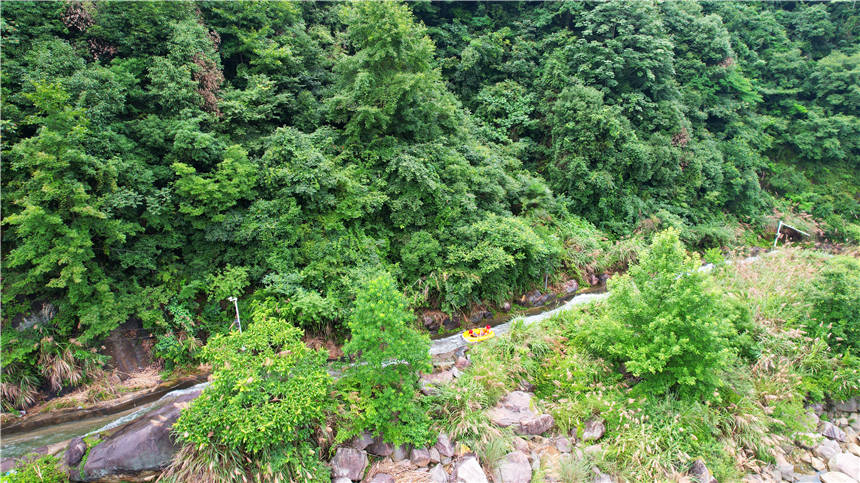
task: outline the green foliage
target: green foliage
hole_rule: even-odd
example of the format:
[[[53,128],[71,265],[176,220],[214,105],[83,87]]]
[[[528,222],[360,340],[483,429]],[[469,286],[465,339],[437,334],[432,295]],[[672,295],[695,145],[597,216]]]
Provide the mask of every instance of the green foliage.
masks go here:
[[[361,286],[349,324],[352,337],[342,350],[351,358],[351,364],[344,369],[344,375],[339,384],[345,406],[344,429],[338,432],[338,440],[343,441],[366,430],[395,444],[410,443],[420,447],[432,442],[427,414],[418,397],[418,380],[420,371],[430,371],[429,340],[413,328],[415,317],[408,309],[405,297],[396,288],[395,282],[389,274],[383,274],[371,278]]]
[[[326,352],[310,350],[301,340],[302,332],[269,307],[260,307],[252,313],[252,322],[244,332],[213,336],[204,348],[204,358],[213,366],[213,382],[182,414],[174,427],[179,442],[189,448],[184,454],[191,459],[201,452],[210,455],[233,451],[243,456],[234,460],[238,472],[230,476],[232,481],[242,481],[242,474],[256,471],[251,461],[262,461],[262,478],[301,479],[311,481],[328,481],[328,470],[319,459],[312,436],[324,418],[331,379],[326,370]],[[196,465],[181,458],[174,461],[171,475],[181,480],[206,475],[206,465]]]
[[[809,336],[824,338],[834,349],[847,352],[860,357],[860,262],[855,258],[844,256],[838,256],[827,261],[827,265],[817,277],[810,295],[813,303],[812,314],[803,322]]]
[[[34,454],[32,457],[25,457],[23,464],[19,464],[12,472],[5,474],[0,478],[0,482],[5,483],[61,483],[69,481],[67,473],[61,469],[60,462],[56,457],[48,455],[39,456]]]
[[[651,245],[642,255],[638,264],[630,268],[629,273],[612,280],[609,309],[588,335],[594,338],[587,342],[593,349],[622,364],[625,370],[641,380],[636,387],[637,391],[652,394],[662,394],[672,390],[685,398],[720,399],[718,391],[723,384],[720,377],[731,361],[731,340],[737,336],[734,321],[743,317],[742,313],[725,310],[724,296],[706,279],[706,275],[698,270],[699,258],[687,256],[675,230],[670,229],[656,235]]]
[[[402,285],[413,307],[466,312],[471,304],[507,300],[563,273],[584,283],[596,272],[623,270],[636,258],[642,238],[629,236],[673,225],[690,248],[765,242],[750,232],[738,237],[738,221],[760,232],[774,209],[813,218],[828,239],[860,241],[857,12],[847,4],[645,3],[265,3],[139,3],[107,2],[9,3],[2,11],[2,128],[3,296],[3,331],[38,303],[49,302],[59,308],[49,333],[62,345],[74,337],[85,353],[122,322],[134,316],[161,338],[163,352],[179,359],[178,345],[222,331],[233,314],[223,298],[241,294],[276,305],[298,326],[317,332],[345,330],[357,287],[367,274],[387,270]],[[37,366],[40,355],[29,335],[4,341],[4,385],[22,406],[46,380]],[[190,327],[178,325],[167,306],[175,300],[193,315]]]

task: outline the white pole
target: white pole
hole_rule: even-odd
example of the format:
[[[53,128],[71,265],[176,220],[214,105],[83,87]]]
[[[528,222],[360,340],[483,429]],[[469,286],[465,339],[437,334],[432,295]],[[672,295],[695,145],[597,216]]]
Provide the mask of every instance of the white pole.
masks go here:
[[[783,223],[780,219],[778,226],[776,233],[776,234],[773,245],[774,247],[774,249],[777,245],[778,238],[780,234],[780,231]]]
[[[236,320],[238,324],[239,332],[241,333],[242,331],[241,322],[239,313],[237,300],[239,300],[235,297],[229,297],[228,300],[234,302],[234,304],[236,315]]]

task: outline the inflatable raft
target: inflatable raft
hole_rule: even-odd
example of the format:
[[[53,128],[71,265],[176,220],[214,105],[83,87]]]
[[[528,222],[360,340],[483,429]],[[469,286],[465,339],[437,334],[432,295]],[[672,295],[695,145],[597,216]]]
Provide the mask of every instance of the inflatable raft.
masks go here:
[[[469,343],[474,343],[479,342],[493,338],[495,334],[491,327],[488,325],[483,328],[479,328],[471,329],[464,331],[462,335],[465,341]]]

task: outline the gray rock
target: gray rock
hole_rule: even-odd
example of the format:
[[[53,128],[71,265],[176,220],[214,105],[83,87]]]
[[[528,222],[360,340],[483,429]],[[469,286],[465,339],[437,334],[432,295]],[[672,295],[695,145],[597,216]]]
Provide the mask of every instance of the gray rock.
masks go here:
[[[860,410],[860,398],[853,398],[848,400],[834,403],[834,409],[844,412],[855,412]]]
[[[372,436],[369,432],[363,432],[363,433],[355,437],[350,441],[349,446],[355,449],[360,450],[365,450],[369,445],[373,444],[374,440]]]
[[[515,436],[512,441],[515,449],[522,452],[527,453],[529,452],[529,447],[528,442],[519,436]]]
[[[392,455],[392,461],[397,462],[402,461],[408,458],[410,453],[411,448],[410,445],[403,444],[394,448]]]
[[[810,466],[816,470],[817,471],[826,471],[827,469],[826,463],[821,459],[816,457],[812,457],[810,461]]]
[[[369,483],[395,483],[395,479],[391,476],[387,474],[383,473],[377,473],[370,481]]]
[[[794,466],[786,460],[784,456],[780,452],[775,455],[776,466],[776,470],[779,474],[780,478],[773,478],[778,480],[783,479],[788,481],[792,481],[794,476]]]
[[[430,462],[434,463],[438,463],[441,462],[441,456],[438,450],[434,447],[436,446],[430,448],[429,453]]]
[[[562,294],[569,295],[574,293],[578,290],[579,286],[576,280],[569,280],[563,284],[562,289]]]
[[[463,357],[458,357],[455,363],[455,367],[461,370],[465,369],[471,365],[471,363],[467,358]]]
[[[420,467],[425,467],[430,463],[431,459],[430,451],[425,448],[414,448],[410,453],[410,462],[414,465]]]
[[[367,446],[367,452],[374,455],[383,457],[392,455],[394,451],[393,445],[384,442],[381,437],[376,437],[371,445]]]
[[[592,457],[598,457],[602,452],[602,445],[598,444],[594,444],[588,446],[583,449],[584,453]]]
[[[455,469],[456,477],[456,483],[489,483],[477,459],[473,456],[470,456],[463,459],[457,464]]]
[[[449,369],[444,371],[437,372],[430,374],[423,374],[421,377],[422,379],[431,384],[438,385],[446,384],[450,383],[453,379],[453,374]]]
[[[169,464],[178,448],[171,437],[171,428],[178,418],[181,410],[187,407],[193,399],[197,398],[203,389],[199,389],[180,395],[170,402],[138,419],[124,426],[98,445],[91,449],[83,470],[83,479],[88,481],[104,478],[113,475],[133,474],[148,471],[161,470]]]
[[[431,469],[429,473],[431,480],[435,483],[448,483],[448,476],[444,469],[443,465],[440,464],[435,466]]]
[[[368,463],[368,459],[365,452],[351,447],[339,447],[334,457],[331,462],[332,470],[332,476],[336,478],[341,477],[347,478],[351,480],[360,480]]]
[[[455,452],[455,448],[454,445],[449,438],[446,433],[440,433],[438,437],[436,445],[434,446],[438,451],[441,456],[450,458],[454,456]]]
[[[342,477],[338,477],[333,479],[332,483],[352,483],[352,480],[348,479],[350,478]]]
[[[592,419],[587,422],[586,423],[583,433],[582,438],[583,441],[595,441],[600,439],[605,433],[605,427],[604,423],[602,419],[596,418],[598,419]]]
[[[611,477],[610,475],[603,473],[598,473],[595,477],[593,481],[595,483],[614,483],[614,481]]]
[[[837,471],[845,474],[856,480],[860,480],[860,457],[850,453],[841,453],[833,456],[828,462],[829,469],[832,471]]]
[[[828,421],[822,421],[820,428],[820,433],[826,437],[840,442],[847,442],[847,436],[844,431],[840,429],[832,423]]]
[[[828,460],[837,454],[841,452],[841,449],[837,442],[829,439],[825,439],[819,444],[814,448],[813,452],[818,456],[824,459],[824,460]]]
[[[817,474],[800,474],[795,476],[795,483],[821,483],[821,481]]]
[[[856,480],[843,473],[839,472],[834,472],[830,471],[832,472],[823,473],[819,475],[820,478],[823,483],[856,483]]]
[[[501,307],[504,312],[509,312],[511,309],[511,303],[507,301],[503,303],[502,307]]]
[[[517,431],[522,434],[535,435],[544,433],[554,426],[554,418],[548,414],[542,414],[532,418],[524,419],[520,422]]]
[[[554,424],[552,416],[547,414],[537,415],[531,408],[531,394],[523,391],[514,391],[507,394],[496,407],[490,409],[487,414],[490,420],[496,425],[502,427],[513,426],[516,432],[523,434],[540,434],[551,428]]]
[[[702,459],[698,459],[694,461],[694,462],[689,471],[690,476],[696,481],[700,483],[713,483],[717,481],[711,476],[710,472]]]
[[[63,460],[68,467],[75,467],[81,460],[87,449],[87,445],[81,437],[77,437],[70,441],[65,452]]]
[[[519,451],[515,451],[508,454],[499,461],[496,466],[493,473],[494,482],[499,483],[530,483],[532,475],[532,468],[526,455]]]
[[[570,441],[568,438],[560,437],[555,441],[555,445],[558,450],[562,453],[570,453],[572,446]]]

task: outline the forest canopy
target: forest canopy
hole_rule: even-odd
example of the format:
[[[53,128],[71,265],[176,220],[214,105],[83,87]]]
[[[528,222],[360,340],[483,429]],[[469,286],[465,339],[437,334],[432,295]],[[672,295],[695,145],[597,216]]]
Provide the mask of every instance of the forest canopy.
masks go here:
[[[238,295],[244,305],[276,300],[293,323],[310,331],[345,328],[358,287],[381,272],[390,272],[414,307],[457,312],[477,303],[500,303],[562,273],[581,278],[590,251],[655,223],[677,229],[686,243],[701,248],[743,242],[736,228],[762,232],[774,213],[813,218],[832,241],[860,240],[860,52],[858,12],[854,3],[628,2],[478,3],[142,2],[6,2],[2,8],[3,379],[39,380],[35,354],[94,344],[131,317],[158,334],[189,333],[201,337],[226,330],[231,314],[225,298]],[[4,329],[28,317],[47,301],[56,309],[52,322],[18,332]]]

